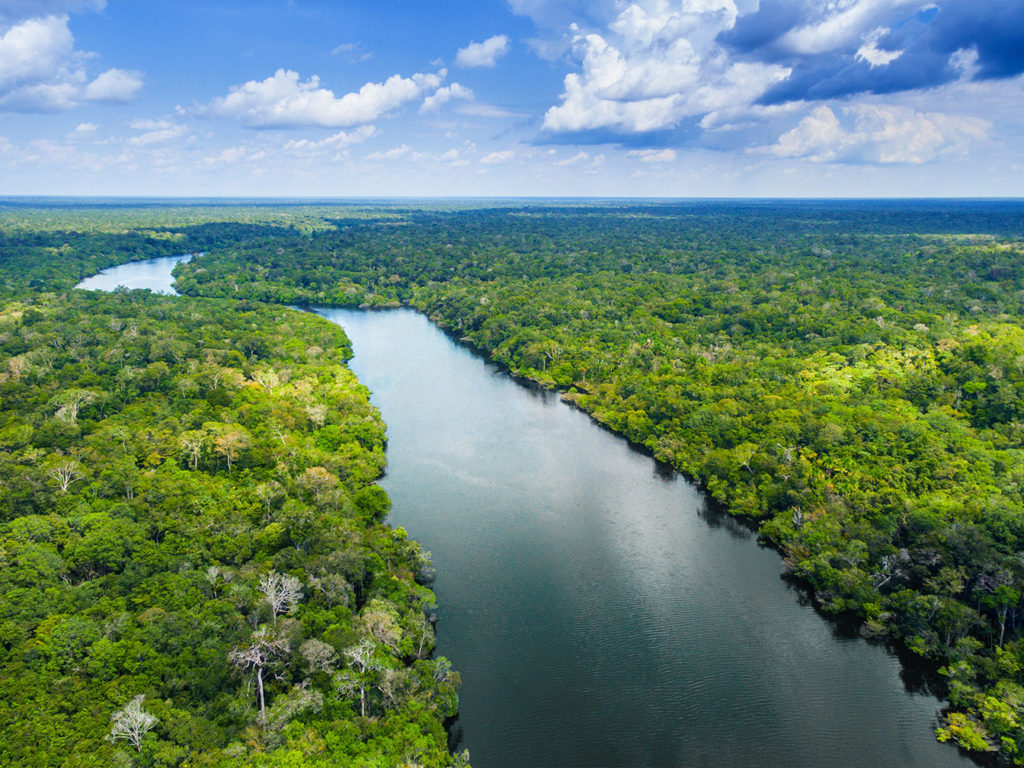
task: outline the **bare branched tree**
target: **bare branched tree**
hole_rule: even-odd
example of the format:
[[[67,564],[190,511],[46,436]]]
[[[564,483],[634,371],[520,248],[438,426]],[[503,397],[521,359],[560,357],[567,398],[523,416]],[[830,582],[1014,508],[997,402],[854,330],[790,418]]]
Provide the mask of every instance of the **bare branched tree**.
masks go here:
[[[258,589],[264,596],[271,609],[274,623],[276,625],[278,615],[291,613],[297,606],[302,597],[302,586],[300,580],[293,576],[271,572],[261,579]]]
[[[274,370],[270,369],[259,370],[253,373],[253,380],[269,394],[272,394],[273,390],[280,385],[280,378]]]
[[[51,399],[51,405],[57,408],[55,417],[70,424],[76,423],[79,412],[82,407],[96,400],[97,396],[94,392],[82,389],[67,389]]]
[[[240,670],[251,674],[256,683],[259,710],[261,724],[265,727],[266,721],[265,682],[266,676],[290,650],[290,644],[286,638],[277,636],[272,629],[262,627],[253,634],[248,645],[233,649],[228,655],[229,662]]]
[[[219,586],[228,584],[232,581],[234,574],[228,569],[215,565],[210,565],[204,572],[205,579],[210,584],[214,599],[218,597],[217,591]]]
[[[202,430],[189,430],[182,433],[179,438],[179,443],[188,458],[189,468],[193,471],[197,469],[199,460],[203,450],[208,441],[208,437]]]
[[[105,739],[113,743],[118,740],[126,741],[140,751],[143,737],[159,722],[158,718],[144,710],[141,706],[145,695],[137,695],[121,709],[113,713],[111,720],[111,728]]]
[[[360,643],[345,650],[344,654],[354,673],[340,673],[335,676],[335,685],[344,693],[359,693],[361,715],[365,717],[366,713],[366,689],[374,673],[378,671],[383,667],[374,659],[375,643],[371,638],[364,638]]]
[[[83,477],[81,466],[78,462],[73,459],[68,458],[60,461],[49,468],[46,474],[57,483],[62,492],[66,492],[73,481]]]

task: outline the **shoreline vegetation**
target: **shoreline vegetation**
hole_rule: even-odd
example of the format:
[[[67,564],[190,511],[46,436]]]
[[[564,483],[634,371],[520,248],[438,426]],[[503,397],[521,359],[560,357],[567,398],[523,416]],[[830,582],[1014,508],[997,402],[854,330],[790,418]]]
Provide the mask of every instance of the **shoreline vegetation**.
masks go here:
[[[514,375],[556,391],[604,425],[700,483],[731,513],[753,521],[827,613],[857,615],[864,635],[898,643],[942,666],[951,707],[937,735],[973,752],[1021,762],[1024,745],[1024,643],[1020,629],[1024,575],[1024,329],[1024,204],[1018,201],[617,201],[566,207],[550,202],[489,208],[402,205],[374,208],[209,206],[148,213],[143,227],[124,209],[0,211],[3,294],[24,309],[8,311],[12,339],[24,336],[25,317],[48,316],[60,305],[52,293],[69,288],[68,260],[79,273],[133,258],[197,250],[208,255],[175,269],[179,292],[261,317],[277,304],[377,308],[410,305]],[[246,380],[265,362],[297,368],[305,361],[259,356],[239,332],[235,347]],[[71,667],[50,671],[27,649],[8,653],[13,663],[66,676],[81,666],[81,642]],[[263,625],[287,620],[261,606],[257,580],[247,609]],[[286,573],[267,552],[257,560],[262,579]],[[8,630],[22,644],[38,633],[39,621]],[[288,490],[288,499],[317,508],[311,488]],[[155,474],[175,453],[158,447]],[[397,610],[403,640],[416,634]],[[67,486],[81,496],[88,484],[76,479]],[[177,472],[186,473],[187,456],[177,454]],[[54,419],[37,404],[41,426]],[[308,440],[309,416],[295,439]],[[157,301],[114,295],[105,301]],[[140,692],[125,690],[119,707]],[[293,748],[304,738],[293,725]],[[16,405],[0,390],[4,409]],[[295,722],[321,722],[301,713]]]
[[[826,612],[857,614],[865,635],[897,642],[942,666],[952,708],[937,735],[972,751],[1018,756],[1022,740],[1024,646],[1019,639],[1022,521],[1021,397],[1024,393],[1020,203],[855,201],[770,203],[611,204],[580,209],[549,206],[469,211],[408,211],[404,222],[334,219],[335,229],[300,238],[221,249],[176,272],[182,293],[242,297],[261,301],[374,308],[408,304],[518,376],[558,390],[595,419],[702,484],[730,512],[753,519]]]
[[[445,724],[457,714],[459,677],[445,658],[435,656],[431,558],[400,529],[383,524],[391,502],[375,482],[384,470],[385,425],[346,363],[352,350],[342,330],[314,315],[246,301],[163,297],[141,291],[69,291],[79,276],[122,261],[181,252],[181,239],[141,234],[5,232],[0,237],[0,595],[4,607],[0,621],[0,764],[23,766],[180,766],[199,767],[466,765],[466,755],[451,755]]]

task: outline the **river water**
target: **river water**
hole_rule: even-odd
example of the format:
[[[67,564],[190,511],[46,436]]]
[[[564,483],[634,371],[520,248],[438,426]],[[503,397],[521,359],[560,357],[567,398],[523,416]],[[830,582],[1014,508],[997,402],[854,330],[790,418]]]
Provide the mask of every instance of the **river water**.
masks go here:
[[[185,254],[129,263],[111,267],[81,281],[76,287],[80,289],[111,291],[119,287],[131,289],[148,289],[156,293],[178,295],[174,289],[171,271],[178,263],[187,262],[192,258],[192,254]]]
[[[781,560],[739,523],[710,509],[694,487],[550,395],[522,387],[409,310],[374,312],[322,309],[317,312],[346,329],[356,352],[351,366],[369,389],[388,426],[388,471],[382,483],[393,501],[391,520],[433,552],[437,575],[439,653],[450,658],[463,677],[455,734],[477,768],[692,766],[901,768],[973,765],[952,747],[935,742],[933,732],[941,704],[895,656],[818,615],[782,576]]]

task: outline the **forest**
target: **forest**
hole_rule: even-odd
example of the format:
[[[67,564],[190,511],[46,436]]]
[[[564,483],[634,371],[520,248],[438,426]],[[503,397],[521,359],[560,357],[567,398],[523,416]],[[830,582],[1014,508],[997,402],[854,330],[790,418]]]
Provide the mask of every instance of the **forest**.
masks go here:
[[[864,636],[904,646],[933,662],[947,682],[948,712],[936,735],[973,751],[1024,763],[1024,205],[1014,201],[642,201],[431,204],[59,205],[0,205],[0,452],[4,617],[0,721],[7,765],[60,765],[71,747],[102,765],[114,755],[146,765],[317,765],[343,754],[351,765],[450,765],[442,723],[455,712],[457,674],[431,654],[429,559],[399,531],[381,525],[388,503],[372,483],[383,468],[383,426],[345,365],[342,333],[279,306],[413,307],[517,376],[549,389],[697,481],[730,512],[751,520],[825,612],[857,616]],[[184,300],[129,293],[100,296],[68,292],[76,277],[116,262],[182,252],[205,253],[175,271]],[[108,740],[113,716],[157,719],[136,744]],[[67,739],[49,752],[33,741],[45,728]],[[35,726],[26,727],[21,703],[35,697]],[[92,703],[71,713],[60,709],[70,699]],[[59,683],[68,695],[41,700]]]
[[[384,524],[390,500],[374,482],[385,467],[383,422],[345,362],[352,352],[342,330],[315,316],[249,302],[168,298],[137,290],[106,294],[68,290],[78,276],[115,261],[181,251],[181,239],[158,234],[63,231],[51,236],[37,229],[3,234],[0,252],[0,591],[0,764],[12,766],[330,766],[463,765],[466,759],[449,753],[445,723],[457,712],[458,673],[435,650],[431,558],[399,529]]]
[[[971,750],[1019,758],[1024,741],[1024,643],[1019,630],[1024,567],[1022,412],[1024,405],[1024,286],[1021,265],[1024,210],[1014,202],[743,201],[504,207],[485,210],[411,210],[400,220],[333,220],[336,229],[236,244],[178,269],[183,293],[289,303],[376,307],[410,304],[517,376],[554,389],[602,423],[700,482],[728,511],[754,521],[825,611],[859,616],[864,635],[901,644],[941,666],[951,708],[937,736]]]

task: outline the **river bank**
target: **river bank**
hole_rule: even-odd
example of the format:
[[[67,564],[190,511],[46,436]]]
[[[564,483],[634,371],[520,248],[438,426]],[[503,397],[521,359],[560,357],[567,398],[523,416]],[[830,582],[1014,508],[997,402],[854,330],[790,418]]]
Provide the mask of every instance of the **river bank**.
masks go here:
[[[320,308],[319,313],[344,326],[356,352],[351,364],[388,423],[388,469],[381,483],[393,501],[391,519],[433,551],[437,572],[439,650],[464,674],[457,734],[478,766],[565,765],[794,765],[905,766],[968,765],[955,751],[932,738],[940,703],[924,689],[906,686],[900,659],[823,621],[783,576],[776,553],[760,547],[751,531],[733,518],[722,516],[693,485],[628,446],[624,440],[548,391],[523,387],[412,310],[371,313]]]

